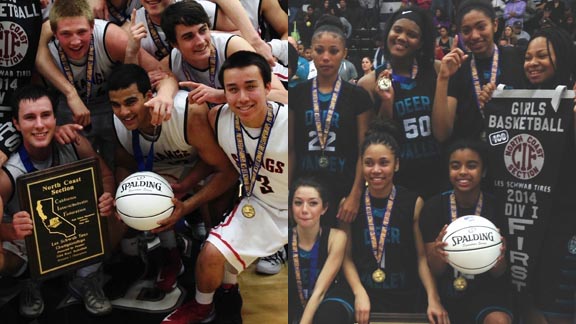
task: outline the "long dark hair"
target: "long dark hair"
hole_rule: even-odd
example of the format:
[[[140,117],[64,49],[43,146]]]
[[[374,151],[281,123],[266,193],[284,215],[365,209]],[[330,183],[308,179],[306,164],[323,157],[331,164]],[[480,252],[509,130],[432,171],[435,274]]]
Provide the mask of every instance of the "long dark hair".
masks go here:
[[[384,52],[385,58],[389,61],[391,57],[390,50],[388,47],[387,36],[396,21],[403,18],[411,20],[418,25],[421,31],[421,48],[416,52],[415,57],[419,67],[423,71],[427,71],[434,67],[434,54],[435,46],[434,27],[433,18],[430,12],[415,6],[411,6],[407,8],[402,8],[393,13],[386,23],[383,34],[384,36]]]

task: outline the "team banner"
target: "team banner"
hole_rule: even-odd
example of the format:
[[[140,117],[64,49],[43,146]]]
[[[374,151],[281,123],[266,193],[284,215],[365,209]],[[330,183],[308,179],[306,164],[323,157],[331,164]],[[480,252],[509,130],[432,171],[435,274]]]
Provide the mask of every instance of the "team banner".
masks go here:
[[[525,292],[538,256],[550,213],[550,204],[557,180],[567,138],[574,135],[571,131],[573,123],[574,91],[560,87],[555,90],[502,90],[500,86],[494,93],[492,99],[485,107],[486,140],[490,146],[491,177],[498,202],[498,211],[505,217],[507,226],[506,233],[508,253],[512,284],[518,292]]]

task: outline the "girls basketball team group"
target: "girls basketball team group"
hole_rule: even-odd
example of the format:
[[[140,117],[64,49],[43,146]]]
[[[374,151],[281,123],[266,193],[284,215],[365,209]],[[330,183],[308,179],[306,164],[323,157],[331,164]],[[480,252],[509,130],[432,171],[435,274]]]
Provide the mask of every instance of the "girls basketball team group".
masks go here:
[[[337,19],[323,17],[317,22],[311,43],[317,76],[290,89],[289,107],[291,187],[289,200],[293,223],[289,233],[289,323],[369,323],[376,313],[425,313],[429,323],[574,323],[576,280],[576,227],[570,218],[553,218],[569,234],[562,244],[568,247],[568,253],[553,253],[563,258],[542,260],[535,256],[530,259],[538,270],[530,278],[527,291],[520,294],[511,289],[509,254],[506,247],[508,222],[490,183],[490,147],[484,139],[484,106],[490,101],[496,85],[504,84],[511,89],[554,89],[557,85],[574,86],[576,52],[571,38],[558,27],[536,31],[524,52],[517,48],[501,47],[494,43],[494,34],[500,29],[491,2],[482,0],[465,0],[459,6],[456,17],[459,33],[450,52],[440,61],[434,61],[434,27],[429,12],[416,7],[401,8],[386,21],[384,50],[386,63],[360,79],[357,86],[343,81],[338,76],[339,67],[347,53],[346,38]],[[475,275],[462,274],[448,264],[443,239],[447,225],[461,215],[482,215],[500,228],[501,242],[500,256],[489,271]],[[569,129],[567,142],[574,146],[573,129]],[[562,158],[548,154],[546,161]],[[568,278],[559,284],[555,278]]]

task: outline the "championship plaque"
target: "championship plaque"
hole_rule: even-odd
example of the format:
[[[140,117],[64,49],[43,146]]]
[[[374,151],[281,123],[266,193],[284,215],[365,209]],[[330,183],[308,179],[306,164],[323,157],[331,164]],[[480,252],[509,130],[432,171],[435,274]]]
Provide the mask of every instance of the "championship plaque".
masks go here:
[[[21,209],[29,212],[33,221],[33,234],[26,237],[26,244],[29,262],[30,273],[33,278],[50,277],[100,261],[105,257],[107,241],[106,225],[100,216],[98,208],[98,197],[102,194],[101,178],[97,158],[91,158],[27,174],[18,178],[17,185]]]

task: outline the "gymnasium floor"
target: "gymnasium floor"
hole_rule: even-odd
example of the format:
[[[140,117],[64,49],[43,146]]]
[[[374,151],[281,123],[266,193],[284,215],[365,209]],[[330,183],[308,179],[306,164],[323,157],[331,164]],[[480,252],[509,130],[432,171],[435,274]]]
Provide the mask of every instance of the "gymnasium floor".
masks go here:
[[[112,302],[115,306],[112,314],[102,317],[95,317],[86,312],[82,304],[70,297],[66,288],[67,280],[64,276],[48,280],[42,285],[42,291],[45,302],[45,311],[39,318],[31,320],[21,317],[18,312],[18,291],[19,283],[12,279],[0,278],[0,306],[0,324],[19,324],[23,323],[38,324],[94,324],[98,323],[113,324],[137,323],[142,324],[157,324],[170,312],[170,305],[187,300],[192,297],[194,290],[194,278],[193,274],[194,264],[199,247],[197,241],[191,250],[191,254],[185,258],[186,272],[180,277],[178,290],[167,296],[158,293],[153,289],[147,289],[146,285],[151,285],[156,273],[151,272],[131,287],[134,293],[125,292],[122,299],[118,299]],[[287,270],[285,265],[280,274],[269,276],[260,275],[255,272],[255,265],[251,265],[239,278],[240,288],[243,299],[243,323],[248,324],[257,324],[261,323],[276,324],[287,324]],[[134,280],[136,269],[122,263],[115,266],[107,268],[108,275],[106,280],[113,276],[121,278],[120,283],[124,280]],[[111,289],[119,287],[115,282],[106,286]]]

